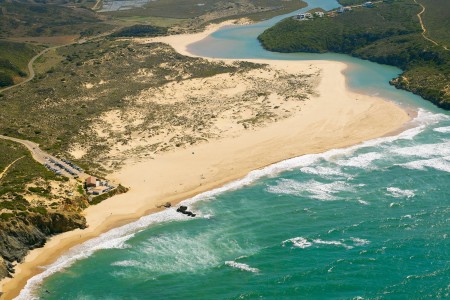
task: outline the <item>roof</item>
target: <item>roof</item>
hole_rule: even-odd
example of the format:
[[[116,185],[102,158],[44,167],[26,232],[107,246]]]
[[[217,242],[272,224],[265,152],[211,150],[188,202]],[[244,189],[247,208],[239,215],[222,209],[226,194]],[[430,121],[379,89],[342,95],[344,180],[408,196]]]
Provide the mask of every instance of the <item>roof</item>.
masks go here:
[[[92,176],[91,176],[89,177],[84,181],[88,184],[96,184],[97,178]]]
[[[104,186],[100,186],[93,188],[93,191],[102,191],[106,189],[108,189],[108,187]]]

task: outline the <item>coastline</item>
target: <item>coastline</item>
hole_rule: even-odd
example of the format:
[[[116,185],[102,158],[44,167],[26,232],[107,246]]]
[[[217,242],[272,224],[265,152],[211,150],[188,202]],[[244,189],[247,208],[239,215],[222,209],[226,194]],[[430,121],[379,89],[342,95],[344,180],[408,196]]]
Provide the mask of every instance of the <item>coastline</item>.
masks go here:
[[[313,66],[322,69],[321,81],[317,89],[320,95],[303,102],[301,111],[291,117],[255,130],[243,130],[239,136],[221,139],[162,154],[153,159],[130,164],[110,176],[131,189],[128,193],[116,196],[84,211],[89,227],[84,230],[77,230],[64,233],[51,238],[43,248],[33,250],[16,269],[15,277],[1,282],[4,300],[16,297],[28,279],[42,271],[40,267],[51,263],[73,246],[98,236],[111,229],[130,222],[150,213],[160,211],[156,206],[166,202],[176,203],[243,177],[253,170],[297,156],[323,152],[330,149],[347,147],[364,141],[398,132],[410,118],[406,112],[394,104],[379,98],[358,94],[348,90],[342,71],[346,68],[346,64],[329,61],[291,61],[245,60],[258,63],[264,63],[283,70],[294,69],[307,69]],[[205,38],[219,27],[233,23],[227,22],[209,27],[204,32],[190,35],[180,35],[142,40],[168,43],[183,55],[194,56],[186,50],[187,45]]]

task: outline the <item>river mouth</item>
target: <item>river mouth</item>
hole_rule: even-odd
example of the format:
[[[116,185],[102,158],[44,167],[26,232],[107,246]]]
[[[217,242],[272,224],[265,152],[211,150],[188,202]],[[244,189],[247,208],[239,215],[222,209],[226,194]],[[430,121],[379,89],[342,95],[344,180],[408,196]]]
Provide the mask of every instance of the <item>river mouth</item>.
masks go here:
[[[276,298],[279,294],[295,300],[300,295],[319,298],[332,289],[337,297],[375,297],[384,294],[398,294],[406,297],[421,293],[445,293],[446,287],[436,283],[448,270],[447,264],[439,265],[430,271],[427,260],[432,257],[443,258],[446,235],[445,220],[449,214],[438,199],[445,199],[445,191],[439,188],[448,184],[448,152],[434,153],[430,148],[445,149],[448,145],[448,117],[432,106],[428,107],[420,98],[388,86],[387,81],[398,73],[398,69],[379,65],[342,55],[328,54],[316,55],[265,53],[263,57],[258,56],[259,50],[255,50],[252,58],[336,60],[349,64],[346,74],[350,88],[360,92],[377,95],[403,105],[428,108],[419,112],[420,124],[392,138],[367,144],[360,148],[339,149],[317,155],[298,158],[299,162],[285,161],[282,173],[267,173],[255,180],[240,182],[233,188],[226,188],[218,193],[211,192],[186,202],[199,212],[199,219],[185,219],[171,211],[146,217],[130,226],[141,225],[131,229],[123,227],[109,232],[100,240],[93,240],[80,260],[75,259],[69,269],[48,278],[40,289],[41,297],[55,299],[64,296],[70,299],[107,297],[112,298],[152,295],[156,297],[208,299],[214,295],[220,298]],[[196,54],[213,49],[227,49],[229,58],[246,58],[249,48],[241,53],[233,41],[211,48],[211,38],[216,38],[234,27],[228,27],[188,49]],[[408,257],[413,262],[407,265],[403,273],[399,271]],[[420,180],[422,187],[415,186],[415,180]],[[251,39],[239,34],[239,40]],[[408,149],[415,152],[415,156],[406,153]],[[429,282],[425,278],[434,278],[434,284]],[[439,228],[430,233],[429,227]],[[329,285],[322,284],[325,277]]]

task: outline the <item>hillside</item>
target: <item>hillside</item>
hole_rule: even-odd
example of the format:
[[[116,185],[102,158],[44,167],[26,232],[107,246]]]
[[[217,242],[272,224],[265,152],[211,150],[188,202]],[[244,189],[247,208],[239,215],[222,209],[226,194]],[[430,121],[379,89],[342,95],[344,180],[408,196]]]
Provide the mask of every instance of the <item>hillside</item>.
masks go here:
[[[28,45],[28,44],[3,41],[0,40],[0,87],[7,86],[11,85],[22,80],[20,79],[27,76],[27,66],[28,62],[32,57],[38,53],[36,46]]]
[[[427,33],[429,37],[435,40],[441,44],[447,46],[447,48],[450,48],[450,32],[449,34],[450,26],[450,6],[449,1],[445,0],[430,0],[424,1],[422,0],[418,2],[425,6],[426,10],[424,12],[422,16],[423,22],[427,29]]]
[[[86,224],[85,218],[80,213],[82,208],[86,207],[87,203],[84,197],[76,191],[77,186],[62,177],[56,175],[34,160],[27,149],[21,145],[13,142],[0,139],[0,279],[14,272],[12,263],[22,260],[29,250],[44,245],[48,236],[77,228],[85,228]]]
[[[443,108],[450,109],[450,91],[448,85],[450,81],[450,53],[445,49],[443,44],[437,45],[425,39],[422,35],[422,30],[417,15],[423,9],[412,0],[394,0],[377,3],[374,8],[354,7],[352,11],[305,21],[300,21],[290,18],[279,23],[259,36],[259,40],[265,48],[271,51],[286,52],[334,52],[348,54],[380,63],[397,66],[405,72],[390,82],[397,87],[408,90],[417,94]],[[429,30],[429,34],[443,41],[450,28],[443,28],[436,26],[439,31]],[[432,14],[438,10],[434,7],[439,4],[439,0],[435,0],[425,5],[435,8],[425,11],[428,20],[433,19]],[[440,11],[440,19],[444,13],[450,19],[449,8],[446,12]],[[361,3],[355,0],[346,0],[346,4]]]
[[[5,2],[0,1],[0,38],[19,37],[53,36],[72,35],[89,35],[99,33],[112,27],[106,24],[92,11],[83,7],[71,7],[55,4],[44,3],[11,1]]]

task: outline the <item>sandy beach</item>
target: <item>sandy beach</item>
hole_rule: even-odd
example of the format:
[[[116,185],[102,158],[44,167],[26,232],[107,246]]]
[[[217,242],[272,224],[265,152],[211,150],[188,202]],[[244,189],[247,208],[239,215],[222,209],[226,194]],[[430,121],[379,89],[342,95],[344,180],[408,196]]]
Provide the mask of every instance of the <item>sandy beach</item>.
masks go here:
[[[306,154],[323,152],[330,149],[346,147],[371,139],[387,135],[401,129],[410,118],[407,112],[394,104],[379,98],[354,93],[347,88],[343,72],[347,66],[343,63],[328,61],[289,61],[249,60],[256,63],[264,63],[275,69],[282,70],[292,74],[301,71],[308,72],[312,69],[320,70],[320,80],[315,88],[315,94],[306,101],[302,101],[299,108],[288,117],[260,128],[234,130],[225,137],[159,154],[151,159],[130,160],[123,168],[112,174],[111,178],[130,188],[128,193],[117,196],[84,210],[89,228],[64,233],[51,238],[43,248],[32,250],[23,263],[17,265],[15,278],[2,281],[3,299],[11,299],[17,296],[26,283],[28,279],[42,271],[41,266],[48,265],[73,246],[100,235],[110,229],[133,221],[142,216],[159,210],[157,206],[167,202],[176,203],[234,180],[241,178],[253,170],[290,158]],[[191,35],[179,35],[147,40],[141,42],[157,41],[169,44],[182,54],[189,55],[186,48],[188,44],[201,40],[224,24],[209,27],[205,32]]]

